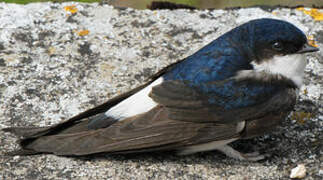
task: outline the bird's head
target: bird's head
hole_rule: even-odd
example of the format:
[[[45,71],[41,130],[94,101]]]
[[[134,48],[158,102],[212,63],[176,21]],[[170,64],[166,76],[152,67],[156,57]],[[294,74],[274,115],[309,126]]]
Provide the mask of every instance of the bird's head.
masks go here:
[[[250,62],[256,71],[265,71],[271,74],[279,74],[293,81],[297,86],[301,86],[304,70],[307,62],[304,54],[306,53],[318,51],[319,49],[310,45],[307,40],[307,38],[301,30],[292,24],[286,21],[271,19],[256,19],[245,24],[248,30],[249,36],[249,43],[248,51],[253,51],[250,53],[253,57]]]
[[[255,61],[259,62],[273,58],[275,56],[280,56],[296,54],[301,54],[309,52],[315,52],[319,49],[308,44],[307,39],[304,33],[298,28],[292,24],[288,22],[280,20],[272,19],[258,19],[249,22],[249,32],[252,38],[251,44],[254,52],[255,57]]]

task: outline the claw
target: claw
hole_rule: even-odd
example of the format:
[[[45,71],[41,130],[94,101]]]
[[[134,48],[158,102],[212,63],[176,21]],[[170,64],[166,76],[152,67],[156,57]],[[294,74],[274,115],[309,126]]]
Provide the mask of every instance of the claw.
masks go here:
[[[260,153],[257,151],[250,153],[245,153],[244,156],[251,157],[258,156]]]
[[[257,161],[265,159],[267,157],[264,155],[259,155],[261,154],[257,151],[255,151],[255,152],[243,154],[244,153],[240,153],[241,155],[244,159],[244,160],[253,161]]]

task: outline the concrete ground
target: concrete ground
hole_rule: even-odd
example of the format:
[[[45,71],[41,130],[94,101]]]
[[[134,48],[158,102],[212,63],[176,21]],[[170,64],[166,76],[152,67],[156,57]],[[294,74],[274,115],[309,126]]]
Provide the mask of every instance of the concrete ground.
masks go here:
[[[316,39],[318,46],[323,50],[323,21],[318,21],[298,9],[269,9],[253,8],[229,10],[177,10],[173,11],[163,10],[158,11],[125,9],[116,9],[108,5],[71,3],[40,3],[21,5],[0,3],[0,128],[12,126],[45,126],[57,123],[101,103],[114,96],[144,83],[145,79],[170,63],[175,62],[193,53],[225,32],[249,20],[264,17],[278,18],[291,22]],[[0,179],[205,179],[289,179],[290,170],[300,164],[304,164],[307,170],[306,179],[323,179],[322,139],[323,111],[323,51],[308,55],[305,84],[300,91],[300,97],[294,111],[281,128],[271,134],[249,140],[239,141],[232,145],[237,149],[246,153],[255,150],[272,154],[268,159],[258,162],[244,162],[231,159],[215,151],[186,156],[178,156],[167,153],[151,153],[127,155],[104,155],[76,158],[51,155],[17,156],[7,156],[3,154],[17,148],[16,139],[13,135],[0,131]]]

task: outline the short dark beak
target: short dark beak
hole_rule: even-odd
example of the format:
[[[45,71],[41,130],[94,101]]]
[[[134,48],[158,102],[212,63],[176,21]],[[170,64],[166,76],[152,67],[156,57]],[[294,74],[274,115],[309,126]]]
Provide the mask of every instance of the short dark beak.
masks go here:
[[[320,50],[316,47],[314,47],[310,45],[307,43],[296,53],[303,54],[301,53],[315,52]]]

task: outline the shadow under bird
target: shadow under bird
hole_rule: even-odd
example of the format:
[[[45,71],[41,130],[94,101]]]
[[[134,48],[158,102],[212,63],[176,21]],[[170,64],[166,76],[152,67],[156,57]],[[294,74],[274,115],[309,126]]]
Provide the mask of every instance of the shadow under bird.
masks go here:
[[[126,153],[173,150],[182,155],[204,151],[217,150],[231,157],[241,160],[257,161],[266,157],[256,152],[245,154],[239,152],[228,145],[231,142],[241,139],[250,138],[261,135],[271,130],[282,122],[293,108],[296,102],[297,90],[302,84],[302,80],[306,63],[305,53],[318,51],[318,49],[308,44],[307,39],[303,32],[292,24],[285,21],[272,19],[255,19],[235,28],[216,39],[192,55],[163,69],[151,77],[147,83],[111,99],[105,103],[82,113],[64,122],[48,127],[13,127],[2,129],[21,137],[20,142],[21,149],[12,153],[23,155],[42,153],[51,153],[59,155],[73,155],[78,156],[99,153]]]

